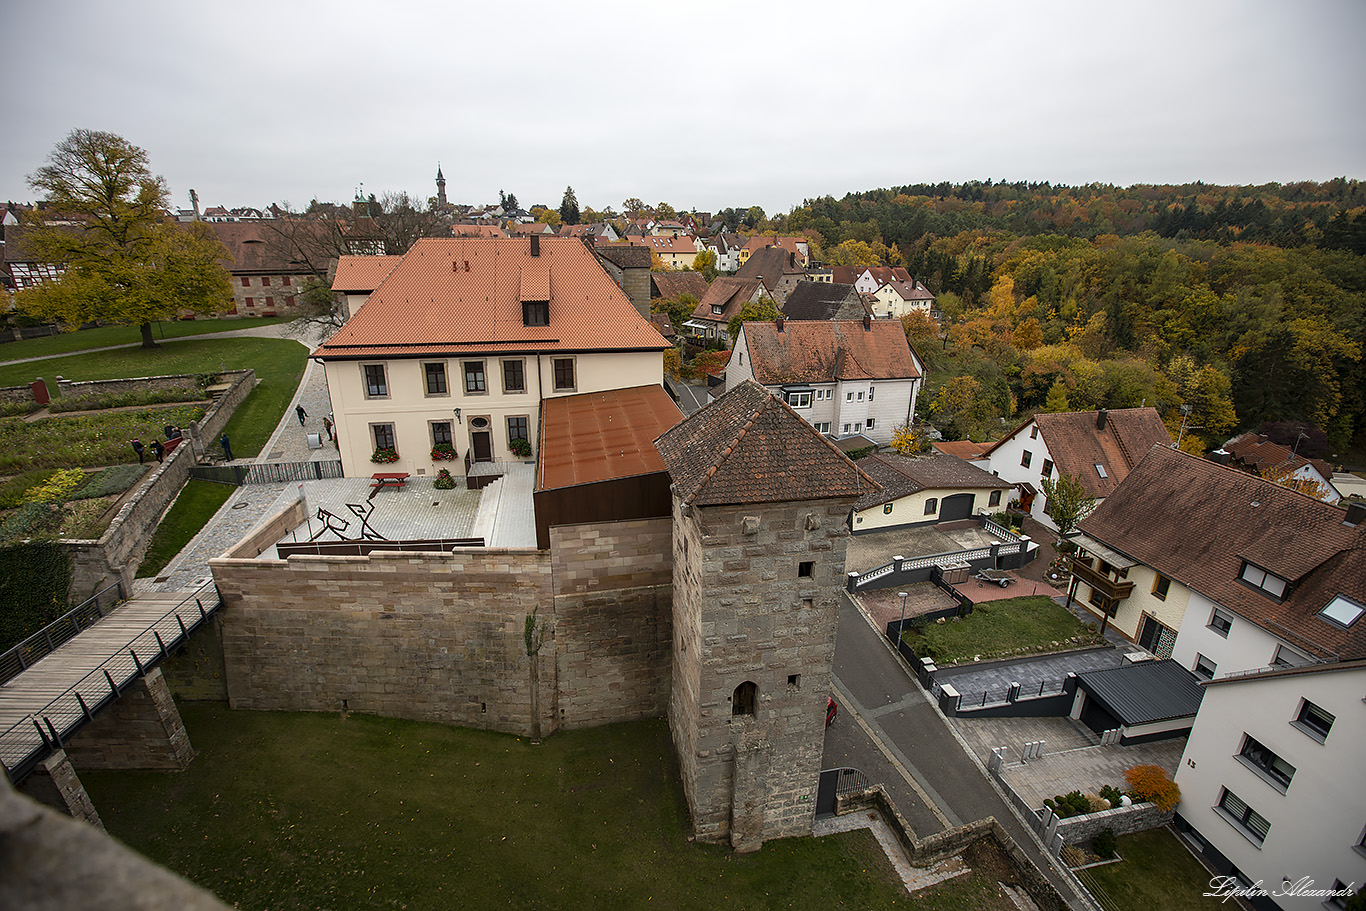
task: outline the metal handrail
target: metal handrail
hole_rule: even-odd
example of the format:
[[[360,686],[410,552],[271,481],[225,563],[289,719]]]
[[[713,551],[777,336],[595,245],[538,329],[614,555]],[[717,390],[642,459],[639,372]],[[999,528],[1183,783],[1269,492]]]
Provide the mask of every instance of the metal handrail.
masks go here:
[[[118,580],[0,655],[0,685],[6,683],[43,658],[50,654],[71,638],[93,625],[107,613],[100,600],[111,590],[118,589],[119,595],[112,604],[116,605],[123,600],[122,580]]]
[[[190,594],[126,643],[97,667],[28,717],[0,733],[0,761],[14,783],[26,776],[43,757],[58,749],[105,707],[118,699],[130,683],[158,665],[215,611],[222,605],[214,582],[210,581]],[[200,617],[187,626],[177,612],[191,601],[195,602]],[[213,589],[213,600],[207,610],[201,597],[207,589]],[[137,650],[138,643],[150,635],[156,644],[144,643],[141,657]]]

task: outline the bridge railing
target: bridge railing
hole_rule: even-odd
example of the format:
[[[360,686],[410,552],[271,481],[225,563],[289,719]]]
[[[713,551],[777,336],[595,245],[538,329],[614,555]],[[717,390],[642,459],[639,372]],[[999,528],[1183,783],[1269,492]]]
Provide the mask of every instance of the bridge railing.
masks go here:
[[[122,581],[117,581],[13,647],[0,656],[0,686],[12,679],[83,630],[93,625],[119,603],[124,600]]]
[[[214,582],[210,581],[177,604],[135,636],[79,681],[22,720],[0,733],[0,762],[8,772],[11,781],[16,783],[28,775],[41,760],[63,746],[101,710],[116,700],[136,680],[158,665],[222,605]],[[187,623],[181,614],[192,605],[191,621]]]

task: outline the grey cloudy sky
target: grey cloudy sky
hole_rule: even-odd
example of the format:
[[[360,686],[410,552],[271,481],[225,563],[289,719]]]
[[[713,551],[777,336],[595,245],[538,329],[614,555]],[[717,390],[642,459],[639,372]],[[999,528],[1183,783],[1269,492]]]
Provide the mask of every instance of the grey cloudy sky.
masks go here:
[[[700,0],[679,4],[538,2],[193,2],[4,0],[0,15],[7,43],[0,198],[32,200],[25,178],[73,127],[112,131],[145,148],[181,207],[194,187],[206,207],[349,199],[363,181],[366,194],[403,190],[428,197],[439,160],[452,202],[493,202],[504,188],[524,204],[558,205],[567,184],[583,205],[619,207],[627,196],[701,210],[753,205],[784,212],[806,198],[901,184],[994,178],[1069,183],[1256,183],[1366,176],[1366,4],[1358,0],[1150,0],[1146,2],[716,2]]]

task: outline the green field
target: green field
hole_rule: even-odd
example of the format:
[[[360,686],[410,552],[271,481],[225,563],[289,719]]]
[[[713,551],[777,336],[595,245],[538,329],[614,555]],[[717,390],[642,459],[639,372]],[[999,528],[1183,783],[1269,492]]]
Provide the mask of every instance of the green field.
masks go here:
[[[1152,911],[1157,908],[1181,911],[1212,908],[1219,905],[1219,900],[1203,897],[1202,893],[1209,891],[1210,874],[1181,843],[1170,828],[1165,827],[1119,837],[1117,851],[1123,861],[1078,871],[1078,876],[1106,911]]]
[[[538,745],[507,735],[358,715],[234,712],[215,702],[181,705],[197,757],[185,772],[82,772],[83,779],[111,835],[236,905],[246,909],[497,908],[540,909],[907,908],[909,899],[867,830],[838,836],[776,840],[749,856],[689,841],[687,812],[666,722],[659,719],[556,734]]]
[[[970,661],[1058,651],[1100,641],[1089,627],[1050,598],[1041,595],[978,603],[969,616],[928,623],[921,627],[908,627],[903,638],[918,656],[932,656],[941,666]]]
[[[255,457],[273,433],[296,389],[306,366],[308,349],[296,341],[271,338],[235,337],[170,341],[155,350],[133,348],[89,352],[36,362],[0,366],[0,386],[27,384],[39,375],[48,381],[49,389],[56,393],[55,376],[74,381],[179,374],[199,374],[253,367],[260,382],[236,413],[227,429],[236,458]]]
[[[137,326],[107,326],[3,344],[0,348],[0,363],[16,359],[39,357],[114,345],[141,344],[141,329]],[[240,319],[206,319],[158,322],[153,324],[153,335],[156,341],[192,336],[226,332],[286,322],[285,318],[244,318]]]

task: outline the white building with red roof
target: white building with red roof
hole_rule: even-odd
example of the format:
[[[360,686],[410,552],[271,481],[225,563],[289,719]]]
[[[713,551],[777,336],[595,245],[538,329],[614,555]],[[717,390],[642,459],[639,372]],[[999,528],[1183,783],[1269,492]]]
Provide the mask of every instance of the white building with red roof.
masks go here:
[[[312,353],[325,366],[345,475],[364,476],[379,470],[429,475],[444,467],[462,472],[465,458],[475,462],[520,460],[511,441],[525,439],[535,452],[542,402],[553,397],[663,383],[662,353],[670,345],[635,308],[581,240],[535,235],[529,238],[424,238],[415,243],[339,332]]]

